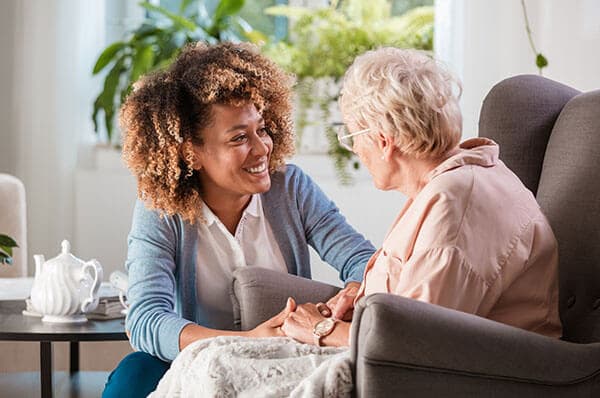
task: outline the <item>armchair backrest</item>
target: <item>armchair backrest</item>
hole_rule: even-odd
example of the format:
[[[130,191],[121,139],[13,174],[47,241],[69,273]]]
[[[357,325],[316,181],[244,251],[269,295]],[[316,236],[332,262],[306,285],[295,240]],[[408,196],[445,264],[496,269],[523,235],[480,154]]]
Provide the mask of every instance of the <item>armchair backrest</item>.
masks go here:
[[[494,86],[487,95],[483,102],[479,120],[479,135],[493,140],[499,144],[500,150],[500,158],[521,180],[528,189],[536,195],[547,144],[555,123],[560,113],[567,102],[580,92],[560,83],[535,75],[521,75],[503,80]]]
[[[500,157],[521,179],[534,194],[547,217],[557,238],[559,249],[559,286],[560,290],[559,307],[563,330],[563,339],[574,342],[584,343],[600,341],[600,184],[596,182],[600,161],[600,90],[582,94],[576,90],[540,76],[524,75],[504,80],[493,88],[484,101],[480,117],[479,130],[481,135],[495,140],[500,146]]]

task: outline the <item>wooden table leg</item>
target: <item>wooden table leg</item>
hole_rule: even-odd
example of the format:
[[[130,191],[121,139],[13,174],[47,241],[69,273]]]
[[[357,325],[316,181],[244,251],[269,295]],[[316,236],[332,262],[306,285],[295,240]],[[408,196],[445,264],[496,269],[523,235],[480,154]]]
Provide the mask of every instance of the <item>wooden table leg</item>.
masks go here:
[[[79,371],[79,342],[75,341],[71,341],[70,344],[70,374],[72,375],[77,372]]]
[[[52,398],[53,394],[52,371],[52,343],[49,341],[40,341],[40,372],[41,390],[41,394],[42,398]]]

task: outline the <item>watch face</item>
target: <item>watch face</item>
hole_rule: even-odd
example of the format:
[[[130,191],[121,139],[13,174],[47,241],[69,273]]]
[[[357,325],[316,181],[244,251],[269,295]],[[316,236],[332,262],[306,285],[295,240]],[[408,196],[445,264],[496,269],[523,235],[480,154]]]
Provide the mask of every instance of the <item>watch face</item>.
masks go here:
[[[325,319],[319,322],[314,326],[314,330],[313,333],[318,336],[321,337],[325,336],[329,334],[333,328],[335,321],[333,318],[325,318]]]

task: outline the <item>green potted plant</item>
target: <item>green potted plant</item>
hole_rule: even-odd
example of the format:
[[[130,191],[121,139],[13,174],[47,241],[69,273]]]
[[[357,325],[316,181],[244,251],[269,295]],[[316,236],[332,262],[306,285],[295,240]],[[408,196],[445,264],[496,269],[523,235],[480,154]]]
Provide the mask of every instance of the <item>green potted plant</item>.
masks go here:
[[[359,166],[353,159],[352,154],[338,145],[333,123],[330,119],[339,91],[339,81],[356,56],[368,50],[383,46],[390,46],[428,50],[433,49],[433,24],[434,20],[433,7],[428,6],[412,8],[398,17],[392,14],[392,4],[390,0],[332,0],[328,6],[317,8],[278,6],[268,8],[264,11],[270,15],[287,17],[292,22],[288,40],[268,43],[264,48],[265,53],[298,78],[297,90],[300,107],[298,111],[297,126],[300,138],[306,125],[327,123],[325,129],[329,146],[328,153],[334,161],[338,175],[342,183],[349,183],[351,179],[348,165]],[[307,121],[308,109],[312,107],[318,107],[320,114],[317,121]]]
[[[12,264],[12,252],[13,248],[18,247],[18,246],[14,239],[4,234],[0,234],[0,264]]]
[[[167,67],[177,55],[180,49],[188,43],[198,41],[215,42],[225,40],[248,40],[256,42],[264,39],[264,35],[254,29],[238,15],[246,0],[220,0],[212,13],[207,9],[204,1],[181,0],[177,13],[144,1],[139,3],[149,14],[160,16],[160,18],[148,18],[125,39],[111,44],[102,51],[93,68],[94,76],[106,70],[102,90],[95,100],[92,117],[96,134],[100,132],[102,122],[106,130],[106,140],[109,145],[119,146],[119,137],[115,135],[114,120],[124,99],[131,89],[132,83],[144,74]]]

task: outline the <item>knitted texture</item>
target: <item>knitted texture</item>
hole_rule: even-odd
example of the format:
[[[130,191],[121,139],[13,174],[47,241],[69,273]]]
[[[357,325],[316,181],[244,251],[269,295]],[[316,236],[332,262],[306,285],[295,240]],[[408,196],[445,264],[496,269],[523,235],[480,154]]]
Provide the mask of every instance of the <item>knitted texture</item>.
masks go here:
[[[190,345],[179,354],[169,370],[161,380],[156,390],[149,397],[153,398],[168,397],[284,397],[305,398],[328,397],[350,397],[353,385],[351,372],[349,350],[340,348],[320,347],[299,343],[289,338],[265,338],[217,337],[212,339],[200,340]]]

